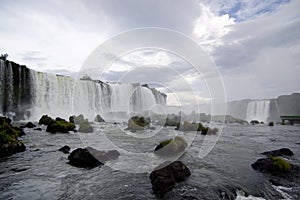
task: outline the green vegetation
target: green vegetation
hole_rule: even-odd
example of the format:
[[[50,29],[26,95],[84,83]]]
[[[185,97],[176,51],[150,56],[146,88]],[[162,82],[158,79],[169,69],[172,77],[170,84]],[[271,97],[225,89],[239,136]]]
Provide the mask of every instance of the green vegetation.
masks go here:
[[[170,155],[180,153],[184,151],[186,149],[187,145],[186,141],[182,138],[178,136],[177,136],[174,138],[161,141],[157,147],[155,149],[155,153],[161,155]],[[161,151],[158,151],[159,150]]]
[[[68,122],[66,120],[59,118],[54,119],[56,120],[52,120],[52,121],[47,127],[46,132],[54,133],[59,132],[66,133],[70,131],[74,131],[75,127],[75,124]]]
[[[150,118],[146,118],[146,120],[144,117],[134,116],[129,119],[128,124],[127,130],[142,130],[146,129],[150,127],[150,122],[151,122]]]
[[[291,170],[291,166],[290,163],[289,163],[284,159],[280,157],[272,157],[272,163],[273,167],[277,170],[286,172]]]

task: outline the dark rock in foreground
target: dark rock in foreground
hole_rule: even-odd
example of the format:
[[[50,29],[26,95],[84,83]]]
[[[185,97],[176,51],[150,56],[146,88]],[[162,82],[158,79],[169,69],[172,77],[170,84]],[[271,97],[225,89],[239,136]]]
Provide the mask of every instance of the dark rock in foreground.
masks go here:
[[[23,135],[23,131],[20,129],[12,126],[11,124],[11,120],[7,118],[3,117],[0,117],[0,157],[4,157],[12,155],[12,154],[25,151],[26,149],[25,145],[20,141],[17,138],[18,136]]]
[[[57,150],[60,151],[66,154],[69,154],[69,152],[71,148],[68,146],[66,145]]]
[[[175,184],[180,182],[185,181],[186,178],[191,175],[190,170],[180,161],[176,161],[162,168],[159,167],[158,169],[151,172],[150,176],[152,187],[153,192],[159,197],[162,198],[168,192],[172,190],[175,186]]]
[[[99,166],[103,165],[106,161],[111,160],[117,159],[120,155],[118,151],[114,150],[106,152],[102,151],[99,151],[90,147],[84,148],[86,149],[79,148],[73,151],[68,157],[69,161],[68,163],[73,166],[78,167],[90,169]]]
[[[269,157],[284,156],[291,156],[295,154],[289,149],[287,148],[280,148],[282,149],[275,150],[264,152],[262,154],[267,156]]]
[[[37,126],[31,122],[29,122],[24,126],[27,128],[33,128]]]

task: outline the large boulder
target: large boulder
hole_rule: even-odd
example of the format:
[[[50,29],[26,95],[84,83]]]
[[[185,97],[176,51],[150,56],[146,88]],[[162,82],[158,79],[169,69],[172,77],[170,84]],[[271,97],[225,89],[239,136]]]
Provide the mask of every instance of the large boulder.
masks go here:
[[[70,131],[74,131],[75,129],[75,124],[68,122],[66,120],[59,118],[57,118],[49,124],[48,125],[46,129],[46,132],[54,133],[59,132],[64,133],[68,133]]]
[[[86,120],[80,123],[80,128],[79,126],[78,132],[85,133],[91,133],[93,132],[93,128],[90,123]]]
[[[118,151],[114,150],[106,152],[102,151],[99,151],[93,148],[89,147],[85,148],[86,149],[79,148],[75,150],[70,154],[68,158],[69,160],[69,164],[78,167],[91,169],[92,168],[103,165],[106,161],[111,160],[117,159],[120,155]]]
[[[135,131],[140,130],[144,130],[149,128],[150,126],[150,118],[146,118],[145,120],[145,118],[141,116],[142,117],[138,116],[133,116],[135,117],[131,117],[128,121],[128,127],[125,129],[128,130]]]
[[[164,167],[160,166],[155,170],[151,172],[150,176],[152,187],[153,192],[159,197],[162,198],[166,193],[170,191],[174,188],[175,184],[186,180],[187,177],[191,175],[191,173],[189,169],[180,161],[176,161],[164,166],[167,164],[163,164]]]
[[[96,115],[96,116],[94,120],[96,122],[105,122],[105,121],[100,115]]]
[[[289,149],[287,148],[281,148],[281,149],[269,151],[264,152],[261,154],[265,155],[269,157],[284,156],[291,156],[295,154]]]
[[[75,124],[79,124],[84,122],[85,120],[83,115],[81,114],[77,116],[70,116],[73,117],[73,120]]]
[[[178,136],[175,137],[175,138],[164,140],[159,143],[155,148],[154,153],[161,156],[169,156],[167,157],[176,156],[182,154],[188,145],[184,139]]]
[[[54,119],[53,119],[47,115],[44,115],[40,118],[39,123],[39,124],[48,125],[52,123],[53,123]]]
[[[11,125],[11,121],[9,118],[1,117],[0,118],[0,157],[4,157],[9,156],[15,153],[25,151],[26,149],[25,145],[20,141],[16,138],[19,136],[23,134],[20,128],[14,127]]]

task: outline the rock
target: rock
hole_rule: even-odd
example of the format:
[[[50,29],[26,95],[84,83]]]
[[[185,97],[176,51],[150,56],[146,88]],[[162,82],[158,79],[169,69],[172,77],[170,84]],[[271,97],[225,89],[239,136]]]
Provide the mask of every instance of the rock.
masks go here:
[[[96,116],[94,120],[96,122],[105,122],[105,121],[100,115],[96,115]]]
[[[203,128],[201,132],[201,135],[216,135],[219,130],[216,128],[210,129],[212,128],[207,127],[205,128]]]
[[[108,151],[109,152],[99,151],[90,147],[84,148],[86,149],[79,148],[75,150],[70,154],[68,158],[69,160],[69,164],[77,167],[86,168],[93,168],[104,164],[106,161],[111,160],[117,159],[119,156],[120,155],[118,151],[114,150]]]
[[[153,192],[159,197],[162,198],[166,193],[170,191],[174,188],[175,184],[180,182],[185,181],[186,178],[191,175],[190,170],[180,161],[175,161],[168,165],[161,168],[160,169],[161,166],[157,169],[151,172],[150,176],[152,187]]]
[[[135,117],[131,117],[128,121],[128,128],[127,126],[126,130],[138,131],[136,130],[144,130],[149,128],[150,127],[150,123],[149,119],[151,118],[147,118],[145,119],[144,117],[134,116]]]
[[[80,123],[80,128],[79,126],[78,132],[85,133],[92,133],[93,132],[93,128],[87,120],[85,121]]]
[[[48,125],[54,122],[54,119],[53,119],[47,115],[43,115],[39,121],[39,124]]]
[[[11,121],[9,118],[1,117],[0,118],[0,157],[4,157],[9,156],[15,153],[25,151],[26,149],[25,145],[20,141],[16,138],[19,136],[24,134],[22,130],[20,128],[14,127],[11,125]]]
[[[184,140],[184,139],[178,136],[175,137],[175,138],[162,141],[161,141],[159,145],[157,145],[154,151],[155,154],[162,156],[166,156],[170,157],[172,156],[176,156],[182,153],[183,153],[187,146],[187,144]]]
[[[74,119],[75,124],[79,124],[84,122],[85,120],[83,115],[81,114],[79,115],[76,117],[77,116],[73,116],[73,121]]]
[[[295,154],[289,149],[287,148],[280,148],[282,149],[275,150],[264,152],[262,154],[267,156],[269,157],[284,156],[291,156]]]
[[[46,132],[54,133],[59,132],[64,133],[68,133],[70,131],[74,131],[75,127],[76,126],[72,123],[66,121],[66,120],[59,118],[55,118],[57,119],[51,122],[53,123],[50,123],[47,127]]]
[[[69,152],[71,148],[68,146],[66,145],[57,150],[60,151],[66,154],[69,154]]]
[[[261,123],[257,120],[251,120],[250,123],[251,124],[253,125]]]
[[[37,126],[31,122],[29,122],[24,126],[27,128],[33,128]]]
[[[289,163],[282,158],[278,157],[272,157],[270,158],[263,158],[259,159],[254,163],[251,165],[254,170],[256,170],[260,171],[264,173],[269,173],[286,172],[290,171],[291,167],[290,163]]]
[[[34,130],[38,131],[42,131],[42,128],[35,128]]]
[[[72,123],[76,124],[75,123],[74,116],[70,116],[69,118],[69,122]]]
[[[86,149],[79,148],[75,150],[71,152],[71,153],[68,157],[69,161],[68,163],[76,167],[86,168],[90,169],[99,166],[104,164],[102,163],[98,160]]]
[[[268,126],[274,126],[274,122],[269,122]]]

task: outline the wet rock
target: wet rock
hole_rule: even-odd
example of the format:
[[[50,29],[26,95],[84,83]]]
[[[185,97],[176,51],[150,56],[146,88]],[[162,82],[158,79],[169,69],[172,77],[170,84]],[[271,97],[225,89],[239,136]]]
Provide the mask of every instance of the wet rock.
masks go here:
[[[268,126],[274,126],[274,122],[269,122]]]
[[[94,120],[96,122],[105,122],[105,121],[100,115],[96,115],[96,116]]]
[[[54,119],[53,119],[47,115],[44,115],[40,118],[39,123],[39,124],[48,125],[52,123],[53,123]]]
[[[127,126],[126,130],[130,130],[135,131],[148,129],[150,126],[150,118],[146,118],[145,120],[145,118],[141,116],[142,117],[138,116],[133,116],[135,117],[131,117],[128,121],[128,128]]]
[[[174,162],[173,162],[168,165],[161,168],[161,166],[157,169],[151,172],[150,176],[152,187],[153,192],[159,197],[162,198],[166,193],[170,191],[174,188],[175,184],[183,181],[189,176],[191,175],[190,170],[180,161],[176,161]]]
[[[68,146],[66,145],[57,150],[60,151],[66,154],[69,154],[69,152],[71,148]]]
[[[290,149],[286,148],[280,148],[282,149],[275,150],[264,152],[261,154],[265,155],[269,157],[284,156],[293,156],[294,154]]]
[[[91,133],[93,132],[93,128],[90,123],[86,120],[85,121],[80,123],[80,128],[79,126],[78,132],[85,133]]]
[[[83,114],[81,114],[77,116],[72,116],[73,118],[74,123],[77,124],[83,123],[85,120]]]
[[[37,126],[31,122],[29,122],[24,126],[27,128],[33,128]]]
[[[169,157],[178,155],[184,152],[184,151],[188,145],[184,139],[178,136],[175,136],[177,137],[170,139],[159,142],[161,143],[155,147],[154,153],[161,156],[167,156]]]
[[[14,127],[11,125],[11,121],[9,118],[1,117],[0,118],[0,157],[4,157],[9,156],[15,153],[25,151],[26,149],[25,145],[20,141],[16,138],[24,133],[21,132],[23,132],[20,128]]]
[[[47,132],[54,133],[59,132],[64,133],[68,133],[70,131],[74,131],[75,129],[75,124],[68,122],[65,120],[61,118],[57,118],[53,121],[47,126],[46,131]]]
[[[253,125],[261,123],[257,120],[251,120],[250,123],[251,124]]]
[[[103,165],[106,161],[113,160],[118,158],[120,154],[116,150],[108,151],[109,152],[99,151],[90,147],[88,147],[84,149],[80,148],[77,149],[72,152],[71,153],[68,158],[69,160],[69,164],[78,167],[91,169],[92,168]]]
[[[42,131],[42,128],[35,128],[34,130],[38,131]]]

